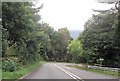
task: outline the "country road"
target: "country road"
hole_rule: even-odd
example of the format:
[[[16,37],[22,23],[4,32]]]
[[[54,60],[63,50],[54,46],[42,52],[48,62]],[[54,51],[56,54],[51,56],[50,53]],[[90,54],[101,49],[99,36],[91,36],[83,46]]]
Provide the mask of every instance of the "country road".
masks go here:
[[[65,66],[67,63],[46,63],[41,66],[41,67],[37,69],[26,77],[23,79],[72,79],[76,81],[76,80],[79,81],[83,81],[81,80],[85,81],[85,79],[88,80],[92,79],[96,79],[96,81],[98,81],[100,79],[104,79],[104,81],[119,81],[117,80],[116,80],[111,77],[110,77],[103,75],[90,72],[84,71],[85,70],[81,70],[74,68],[72,68]]]

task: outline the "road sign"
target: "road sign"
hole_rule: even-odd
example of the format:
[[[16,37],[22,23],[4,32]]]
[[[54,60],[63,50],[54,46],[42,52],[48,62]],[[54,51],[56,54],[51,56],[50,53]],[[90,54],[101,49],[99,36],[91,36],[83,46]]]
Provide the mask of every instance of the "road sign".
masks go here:
[[[95,0],[102,3],[108,3],[119,2],[120,0]]]

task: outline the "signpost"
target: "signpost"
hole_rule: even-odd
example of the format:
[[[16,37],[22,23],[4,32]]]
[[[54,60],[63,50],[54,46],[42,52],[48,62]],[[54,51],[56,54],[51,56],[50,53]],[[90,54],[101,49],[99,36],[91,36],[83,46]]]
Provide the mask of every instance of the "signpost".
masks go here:
[[[105,59],[101,58],[99,59],[100,61],[100,67],[102,67],[102,61]]]

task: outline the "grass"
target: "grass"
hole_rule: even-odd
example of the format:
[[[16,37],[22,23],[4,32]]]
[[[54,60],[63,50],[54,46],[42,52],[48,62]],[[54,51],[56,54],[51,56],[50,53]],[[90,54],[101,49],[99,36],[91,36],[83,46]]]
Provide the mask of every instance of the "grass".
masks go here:
[[[105,70],[99,69],[94,69],[90,68],[90,69],[86,67],[81,66],[77,66],[67,65],[69,67],[77,68],[83,70],[97,73],[107,75],[105,76],[118,77],[118,72],[116,71]]]
[[[2,78],[2,71],[0,67],[0,81]]]
[[[42,62],[35,62],[35,63],[27,65],[26,67],[20,69],[20,70],[12,72],[2,72],[2,79],[17,79],[32,71],[38,68],[38,66],[42,65],[44,63]]]

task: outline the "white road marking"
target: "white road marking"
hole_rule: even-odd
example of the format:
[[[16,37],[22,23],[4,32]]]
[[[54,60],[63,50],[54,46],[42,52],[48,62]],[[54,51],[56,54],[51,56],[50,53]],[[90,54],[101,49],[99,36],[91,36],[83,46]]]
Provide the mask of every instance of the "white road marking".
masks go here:
[[[56,67],[64,72],[74,79],[78,81],[83,79],[81,78],[67,70],[61,68],[55,64]]]
[[[64,72],[74,79],[78,79],[67,72],[67,71],[61,68],[55,64],[56,67]]]
[[[68,71],[71,75],[75,76],[77,79],[81,79],[81,78],[74,74]]]

